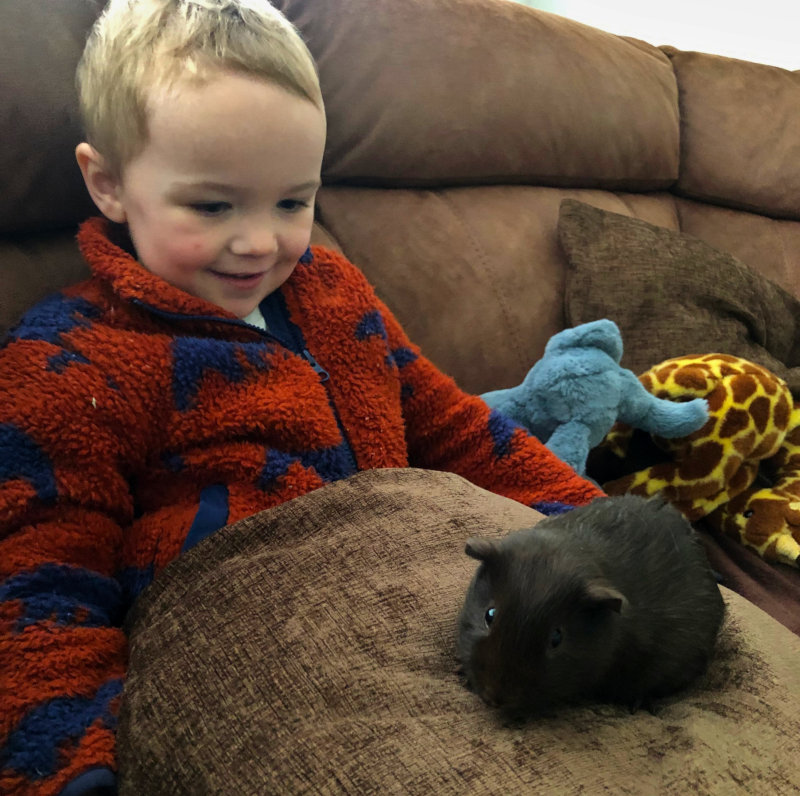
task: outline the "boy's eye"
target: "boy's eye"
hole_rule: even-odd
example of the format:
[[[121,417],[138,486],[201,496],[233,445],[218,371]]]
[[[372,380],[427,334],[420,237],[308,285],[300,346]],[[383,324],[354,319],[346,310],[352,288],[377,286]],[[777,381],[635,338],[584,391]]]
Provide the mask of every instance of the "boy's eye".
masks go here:
[[[282,210],[289,212],[297,212],[309,206],[309,202],[302,200],[287,199],[279,202],[278,207]]]
[[[228,211],[231,207],[230,203],[226,202],[198,202],[188,205],[192,210],[202,215],[211,216],[216,216]]]

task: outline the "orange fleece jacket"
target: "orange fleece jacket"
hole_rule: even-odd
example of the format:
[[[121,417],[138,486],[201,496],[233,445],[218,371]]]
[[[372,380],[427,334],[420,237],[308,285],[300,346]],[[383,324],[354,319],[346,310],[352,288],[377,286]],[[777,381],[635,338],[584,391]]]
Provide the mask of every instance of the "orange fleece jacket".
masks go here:
[[[360,272],[343,257],[323,248],[309,249],[285,284],[261,304],[270,331],[262,331],[150,274],[127,252],[110,241],[107,222],[94,218],[80,228],[79,243],[93,274],[89,280],[41,302],[10,333],[0,350],[0,651],[1,666],[0,792],[58,794],[66,784],[113,782],[115,725],[126,662],[126,640],[120,624],[138,594],[169,561],[221,527],[363,469],[413,466],[454,472],[485,488],[543,510],[585,503],[601,494],[520,427],[461,390],[421,355]]]

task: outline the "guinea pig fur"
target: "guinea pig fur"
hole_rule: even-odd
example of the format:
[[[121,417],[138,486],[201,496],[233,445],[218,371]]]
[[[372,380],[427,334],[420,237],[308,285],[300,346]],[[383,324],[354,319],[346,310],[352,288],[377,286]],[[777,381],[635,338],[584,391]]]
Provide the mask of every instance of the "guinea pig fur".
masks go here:
[[[689,523],[676,509],[659,498],[649,500],[630,495],[595,499],[591,504],[541,521],[534,527],[509,534],[501,540],[474,538],[467,542],[466,553],[481,562],[469,586],[459,620],[458,653],[467,682],[486,702],[517,718],[545,711],[557,704],[587,699],[623,703],[634,711],[643,704],[652,708],[652,701],[682,689],[705,670],[724,616],[724,603],[700,539]]]

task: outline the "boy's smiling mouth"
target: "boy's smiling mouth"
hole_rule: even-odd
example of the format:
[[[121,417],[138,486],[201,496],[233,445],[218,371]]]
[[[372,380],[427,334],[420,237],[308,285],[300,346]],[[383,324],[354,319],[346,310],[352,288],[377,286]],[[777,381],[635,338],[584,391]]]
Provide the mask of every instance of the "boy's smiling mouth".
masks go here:
[[[266,271],[261,271],[253,273],[227,273],[212,270],[211,273],[216,277],[223,281],[237,286],[243,288],[247,288],[254,287],[263,277]]]

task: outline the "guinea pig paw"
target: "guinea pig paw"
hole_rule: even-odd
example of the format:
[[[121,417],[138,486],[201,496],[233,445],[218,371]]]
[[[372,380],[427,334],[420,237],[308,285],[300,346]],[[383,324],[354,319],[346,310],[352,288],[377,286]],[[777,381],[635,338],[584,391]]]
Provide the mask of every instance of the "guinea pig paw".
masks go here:
[[[641,696],[633,699],[633,701],[628,705],[631,716],[641,709],[645,710],[653,716],[657,715],[658,707],[654,699],[650,696]]]
[[[529,722],[530,716],[524,712],[512,710],[500,710],[500,723],[504,728],[512,730],[518,730],[524,728]]]

